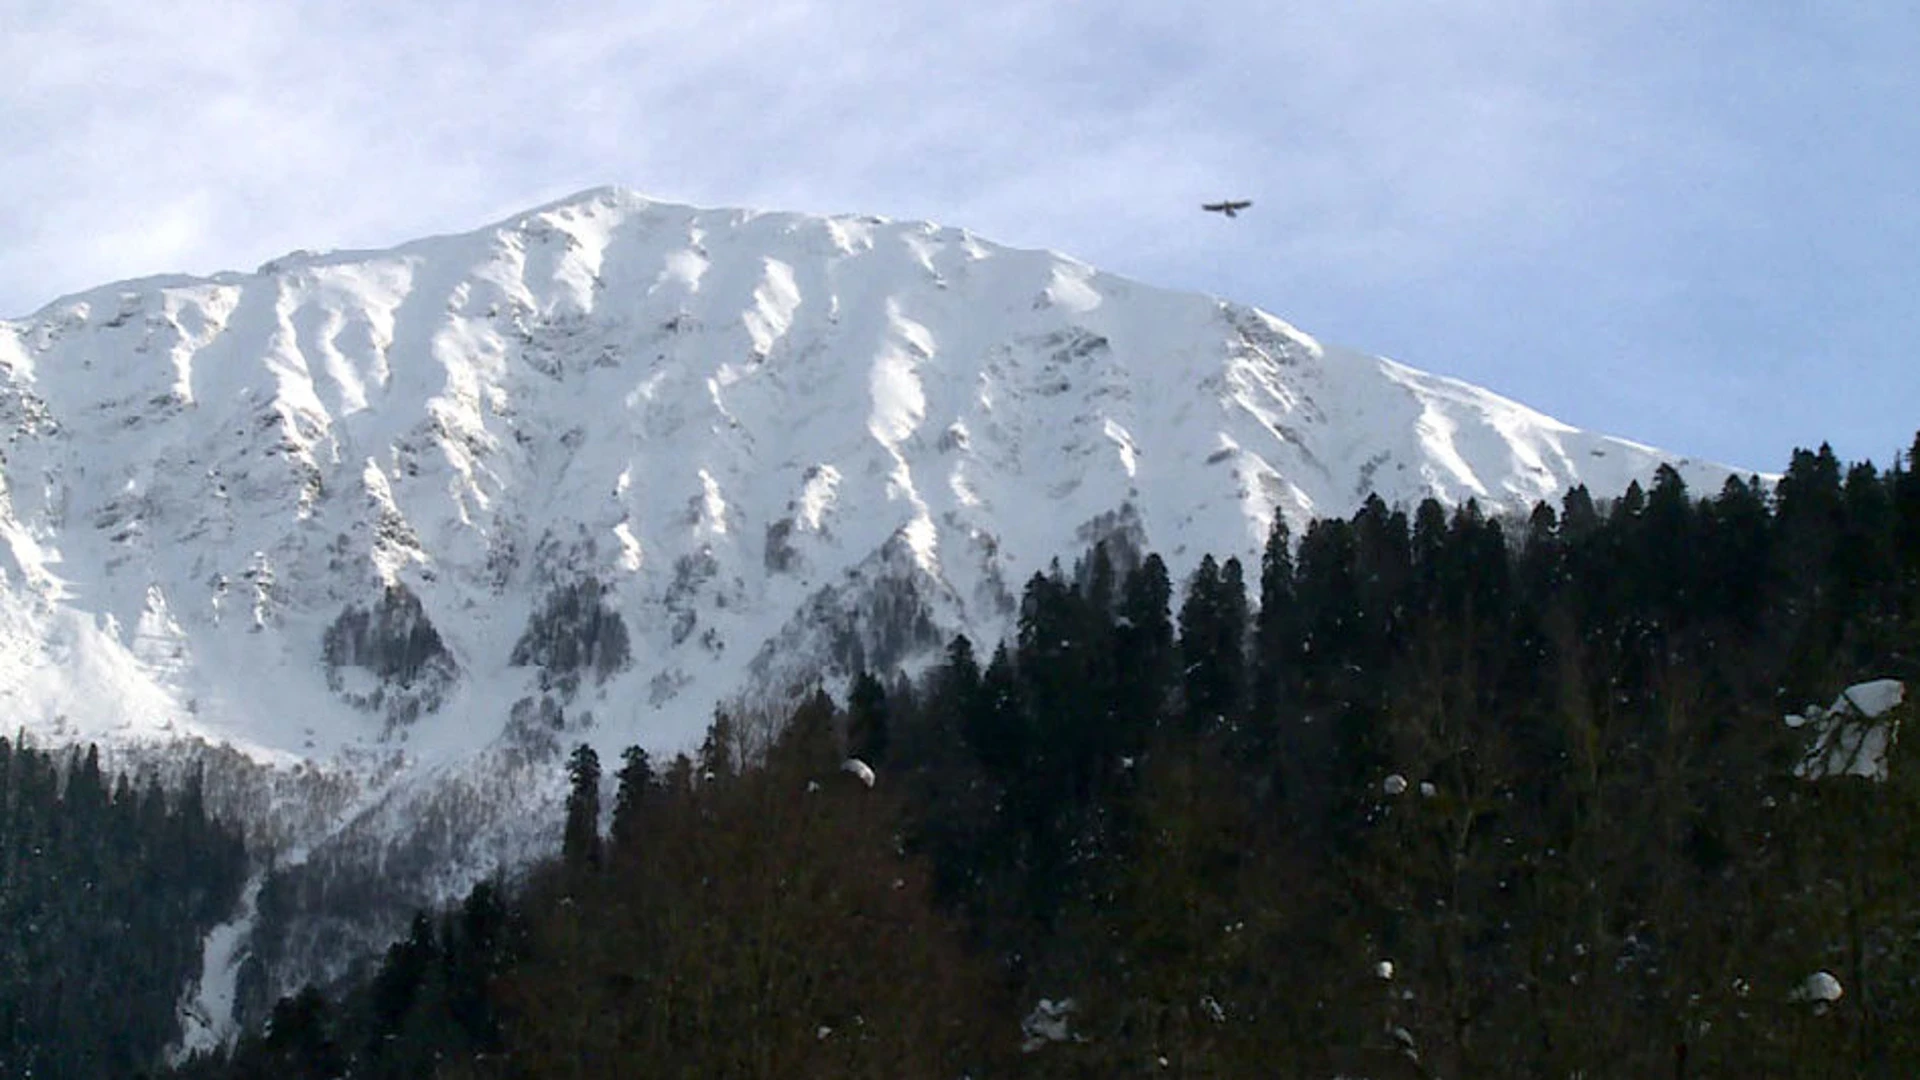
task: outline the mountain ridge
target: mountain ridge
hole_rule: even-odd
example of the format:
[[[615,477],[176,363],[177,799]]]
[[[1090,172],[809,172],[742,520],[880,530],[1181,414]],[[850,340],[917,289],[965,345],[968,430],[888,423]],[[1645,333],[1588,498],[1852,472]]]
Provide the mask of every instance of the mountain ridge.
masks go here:
[[[846,572],[897,534],[921,571],[953,588],[959,630],[990,631],[1024,576],[1083,542],[1085,525],[1124,508],[1178,571],[1201,546],[1223,555],[1255,552],[1272,515],[1346,514],[1369,492],[1408,506],[1425,495],[1513,508],[1584,481],[1604,495],[1651,471],[1656,450],[1578,430],[1462,382],[1321,344],[1263,311],[1122,280],[1052,252],[1008,249],[933,223],[685,207],[602,186],[468,232],[423,238],[388,250],[283,255],[253,273],[151,277],[80,292],[0,327],[10,442],[42,443],[79,424],[120,492],[94,496],[79,456],[7,465],[10,591],[37,579],[47,600],[85,580],[111,622],[163,631],[183,603],[206,622],[232,618],[234,582],[248,580],[256,626],[279,596],[309,610],[404,585],[436,627],[445,620],[439,575],[551,577],[551,549],[531,568],[517,563],[543,540],[585,553],[581,574],[610,580],[622,605],[639,599],[618,583],[659,551],[672,569],[643,593],[682,626],[694,593],[729,602],[705,580],[725,568],[768,609],[809,594],[745,579],[757,546],[767,583],[820,558],[825,535]],[[259,543],[218,569],[204,591],[166,578],[150,535],[196,497],[275,507]],[[1200,482],[1242,512],[1227,534],[1188,537],[1196,513],[1225,514],[1164,495],[1215,472],[1231,479]],[[161,450],[161,464],[206,469],[198,485],[108,456],[114,443]],[[677,499],[632,497],[647,466],[668,467]],[[492,667],[464,626],[447,641],[450,659]],[[204,515],[172,540],[218,540],[237,525]],[[877,481],[876,514],[845,514],[845,489]],[[108,543],[68,531],[78,496]],[[101,570],[67,576],[79,547],[101,550]],[[196,437],[218,411],[231,438]],[[312,549],[327,526],[337,527],[325,565]],[[1727,473],[1679,459],[1694,482]],[[703,446],[675,461],[671,446],[691,434]],[[1038,500],[1055,527],[1025,528]],[[607,484],[608,497],[573,481],[584,472]],[[39,463],[40,498],[18,480]]]
[[[1161,553],[1179,581],[1205,553],[1256,560],[1271,520],[1349,514],[1371,493],[1408,508],[1424,497],[1518,512],[1579,482],[1605,497],[1654,472],[1659,451],[1572,427],[1466,383],[1328,345],[1257,309],[1126,280],[1053,252],[1013,249],[934,223],[688,207],[599,187],[481,227],[373,251],[286,254],[249,273],[144,278],[75,293],[0,328],[0,693],[26,731],[48,742],[94,741],[146,761],[176,750],[266,770],[219,784],[284,860],[381,867],[408,902],[445,895],[551,839],[563,746],[690,748],[723,702],[774,699],[809,680],[922,662],[957,632],[988,643],[1009,632],[1023,580],[1107,537]],[[1676,458],[1695,490],[1715,490],[1729,469]]]

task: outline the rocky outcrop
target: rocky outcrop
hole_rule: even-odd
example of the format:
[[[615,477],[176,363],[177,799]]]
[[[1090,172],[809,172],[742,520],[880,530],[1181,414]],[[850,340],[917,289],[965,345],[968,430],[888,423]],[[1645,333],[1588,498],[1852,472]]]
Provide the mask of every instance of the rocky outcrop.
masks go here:
[[[457,664],[417,598],[404,584],[389,585],[378,601],[368,607],[348,606],[323,635],[322,656],[329,688],[349,703],[368,711],[384,713],[389,725],[404,725],[437,708],[460,673]]]

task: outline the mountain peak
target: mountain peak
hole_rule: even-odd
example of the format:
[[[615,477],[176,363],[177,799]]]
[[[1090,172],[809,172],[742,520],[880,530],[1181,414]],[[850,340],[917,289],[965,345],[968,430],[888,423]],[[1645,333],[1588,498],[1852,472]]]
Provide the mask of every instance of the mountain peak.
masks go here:
[[[370,252],[292,253],[247,274],[145,279],[83,294],[0,329],[0,382],[13,428],[1,525],[15,537],[9,592],[17,607],[114,627],[99,645],[156,702],[150,721],[293,755],[393,737],[385,722],[326,720],[311,738],[261,726],[250,714],[305,679],[321,716],[343,702],[318,676],[316,642],[345,611],[404,586],[463,674],[450,688],[538,680],[506,663],[514,628],[552,590],[592,577],[648,647],[623,686],[619,738],[675,744],[699,731],[715,701],[766,675],[797,611],[887,566],[886,544],[906,544],[928,635],[1002,632],[1015,585],[1053,556],[1071,556],[1119,514],[1178,570],[1205,552],[1252,555],[1272,518],[1348,513],[1371,492],[1401,504],[1430,496],[1517,508],[1581,481],[1603,494],[1651,472],[1657,452],[1577,430],[1467,384],[1333,348],[1256,309],[1122,280],[1053,253],[1010,250],[934,224],[684,206],[599,186],[512,216],[495,226]],[[250,657],[239,668],[155,667],[139,651],[163,639],[183,657]],[[56,693],[38,704],[48,716],[100,714]],[[805,655],[839,671],[854,647],[844,640]],[[1700,466],[1690,478],[1713,484],[1725,471]]]
[[[1181,577],[1207,553],[1255,562],[1272,519],[1350,514],[1370,493],[1407,507],[1425,497],[1518,511],[1580,482],[1602,496],[1649,477],[1663,456],[1626,441],[1580,431],[1468,384],[1322,344],[1264,311],[1121,279],[1054,253],[1010,249],[934,224],[679,206],[618,188],[593,188],[472,231],[369,252],[293,253],[248,274],[143,279],[82,293],[0,327],[0,686],[15,722],[46,741],[98,740],[120,747],[227,744],[252,759],[353,780],[293,834],[304,844],[455,784],[540,776],[564,745],[690,747],[722,702],[775,698],[814,680],[924,663],[956,632],[989,642],[1010,631],[1022,581],[1098,541],[1161,554]],[[1727,470],[1683,462],[1689,484],[1717,489]],[[491,827],[512,832],[508,805]]]
[[[500,221],[496,227],[508,227],[539,217],[551,215],[590,214],[610,212],[624,215],[656,208],[669,212],[693,214],[701,211],[700,207],[658,199],[637,190],[616,184],[604,184],[583,189],[508,216]]]

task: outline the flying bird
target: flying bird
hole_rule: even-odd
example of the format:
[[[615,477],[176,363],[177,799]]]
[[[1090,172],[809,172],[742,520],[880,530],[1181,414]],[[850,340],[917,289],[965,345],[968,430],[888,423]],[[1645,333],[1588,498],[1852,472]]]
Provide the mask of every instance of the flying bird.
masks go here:
[[[1204,211],[1221,213],[1230,218],[1236,217],[1238,212],[1251,206],[1252,202],[1248,200],[1234,201],[1230,200],[1201,205]]]

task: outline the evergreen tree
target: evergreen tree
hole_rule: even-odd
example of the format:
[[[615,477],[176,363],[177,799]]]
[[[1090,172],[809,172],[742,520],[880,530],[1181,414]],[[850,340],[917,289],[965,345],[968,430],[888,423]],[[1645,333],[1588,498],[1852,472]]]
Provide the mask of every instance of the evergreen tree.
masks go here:
[[[1556,593],[1566,584],[1566,547],[1561,537],[1559,517],[1550,505],[1543,501],[1536,503],[1529,517],[1519,556],[1518,585],[1528,602],[1537,606],[1544,607],[1554,602]]]
[[[1403,513],[1389,511],[1378,495],[1369,497],[1353,520],[1353,581],[1359,606],[1356,631],[1357,652],[1348,661],[1369,668],[1385,667],[1414,607],[1411,597],[1413,577],[1411,538],[1408,520]]]
[[[1648,593],[1648,602],[1642,606],[1650,609],[1668,628],[1685,624],[1697,611],[1698,599],[1694,583],[1699,579],[1693,509],[1683,480],[1673,467],[1664,463],[1656,469],[1653,486],[1635,530],[1635,543],[1631,558],[1634,568],[1633,580]]]
[[[1215,677],[1216,684],[1212,692],[1221,716],[1225,716],[1230,727],[1238,727],[1244,715],[1246,697],[1249,689],[1248,648],[1251,617],[1248,601],[1248,591],[1241,562],[1237,557],[1229,557],[1221,564],[1218,621],[1214,630],[1213,652],[1220,667]]]
[[[738,753],[739,733],[734,718],[723,709],[717,709],[697,753],[695,769],[699,782],[706,784],[724,783],[734,776],[740,763]]]
[[[1011,655],[1004,641],[996,648],[980,681],[980,691],[968,711],[962,733],[974,756],[996,781],[1004,782],[1027,758],[1031,748],[1027,722]]]
[[[442,931],[441,955],[446,987],[444,1010],[457,1031],[457,1041],[479,1054],[497,1054],[503,1046],[502,1018],[493,998],[494,982],[524,950],[523,930],[518,915],[509,908],[497,884],[483,881],[472,888],[457,915],[448,917]]]
[[[1896,468],[1889,476],[1890,497],[1893,504],[1893,549],[1899,604],[1906,629],[1905,637],[1906,645],[1900,650],[1902,672],[1911,678],[1920,678],[1920,645],[1912,644],[1920,641],[1920,434],[1916,434],[1915,441],[1905,457],[1904,467]]]
[[[1244,766],[1270,767],[1282,742],[1281,731],[1297,722],[1299,690],[1297,664],[1301,640],[1294,591],[1294,575],[1290,531],[1285,519],[1276,511],[1263,552],[1260,581],[1260,597],[1254,632],[1251,709],[1240,756]]]
[[[1445,564],[1449,543],[1449,525],[1446,510],[1437,500],[1430,497],[1421,502],[1417,509],[1410,538],[1413,581],[1413,607],[1421,615],[1431,615],[1440,610],[1443,601],[1442,580],[1447,571]],[[1585,489],[1574,489],[1583,497]],[[1586,507],[1590,514],[1592,507],[1589,501]],[[1574,492],[1569,492],[1569,499],[1574,498]]]
[[[848,742],[850,755],[876,767],[886,764],[890,743],[890,713],[887,690],[871,672],[862,670],[854,679],[848,696]]]
[[[1771,572],[1773,527],[1763,488],[1756,480],[1751,482],[1730,476],[1717,496],[1702,511],[1703,551],[1699,566],[1702,604],[1707,614],[1728,624],[1733,630],[1749,634],[1758,629],[1767,590],[1763,586]]]
[[[425,985],[438,953],[432,921],[426,912],[418,912],[413,918],[407,938],[390,946],[383,963],[370,988],[369,1007],[369,1037],[362,1056],[375,1063],[398,1056],[412,1056],[406,1047],[393,1046],[397,1036],[404,1030]],[[580,754],[576,751],[571,775],[578,781]]]
[[[1843,657],[1850,670],[1857,671],[1899,646],[1902,637],[1896,591],[1895,518],[1891,494],[1871,462],[1859,462],[1848,468],[1842,490],[1842,524],[1834,555],[1833,572],[1834,602],[1845,614],[1847,627],[1842,636]]]
[[[658,797],[658,781],[654,774],[650,757],[644,748],[631,745],[622,754],[622,765],[617,775],[616,800],[611,823],[610,838],[613,851],[624,854],[635,850],[647,831],[647,816],[650,804]]]
[[[1144,751],[1153,729],[1165,710],[1173,688],[1177,659],[1171,611],[1171,583],[1165,564],[1157,554],[1149,554],[1126,579],[1114,629],[1113,664],[1117,705],[1114,742],[1119,753],[1135,757]]]
[[[1563,536],[1570,542],[1577,542],[1587,537],[1599,527],[1599,514],[1590,493],[1583,483],[1569,489],[1563,497],[1560,515],[1563,528]]]
[[[685,752],[676,754],[669,763],[661,778],[661,786],[664,793],[676,796],[683,796],[691,793],[696,785],[696,767],[693,761]]]
[[[283,999],[274,1006],[259,1048],[256,1075],[291,1080],[328,1080],[347,1075],[349,1060],[334,1031],[337,1022],[331,1004],[315,987],[307,986],[296,995]]]
[[[994,819],[993,793],[981,764],[969,749],[965,732],[980,703],[982,676],[969,639],[959,634],[949,643],[944,664],[933,672],[918,711],[903,714],[896,765],[907,770],[911,779],[908,788],[915,847],[931,859],[936,895],[951,904],[979,889],[985,872],[984,850]]]
[[[1813,698],[1834,680],[1840,625],[1847,613],[1836,597],[1835,564],[1845,526],[1841,466],[1829,446],[1823,444],[1817,452],[1797,450],[1775,489],[1776,561],[1774,572],[1782,586],[1780,601],[1771,613],[1780,633],[1794,641],[1793,653],[1780,679],[1792,699]]]
[[[1295,592],[1302,622],[1301,660],[1304,671],[1325,689],[1339,678],[1340,659],[1352,654],[1357,645],[1358,588],[1354,579],[1354,543],[1351,524],[1337,519],[1319,519],[1310,524],[1301,541],[1297,554]]]
[[[1063,578],[1056,563],[1049,574],[1035,574],[1024,589],[1018,624],[1017,653],[1015,662],[1034,759],[1026,764],[1026,771],[1046,777],[1033,785],[1039,790],[1064,785],[1079,786],[1084,780],[1090,728],[1083,691],[1087,688],[1091,642],[1082,598]]]
[[[834,703],[824,690],[816,687],[793,711],[782,729],[769,756],[769,765],[780,770],[783,776],[811,779],[823,778],[838,771],[845,758],[836,730],[839,713]]]
[[[1112,617],[1119,598],[1119,584],[1116,571],[1106,543],[1103,541],[1095,545],[1088,559],[1083,588],[1088,607],[1098,619],[1103,620]]]
[[[1204,557],[1190,580],[1180,614],[1180,647],[1184,670],[1185,710],[1189,732],[1231,732],[1240,718],[1246,687],[1246,636],[1248,617],[1245,584],[1237,557],[1218,565],[1210,555]]]
[[[944,663],[935,669],[920,708],[909,712],[915,721],[903,723],[897,757],[905,766],[933,771],[951,771],[977,762],[968,746],[967,729],[980,697],[982,675],[970,640],[964,635],[956,635],[946,647]]]
[[[563,856],[567,865],[573,868],[597,868],[601,860],[601,838],[599,829],[601,769],[597,755],[590,745],[583,743],[576,747],[569,759],[568,772],[570,784],[563,841]]]

